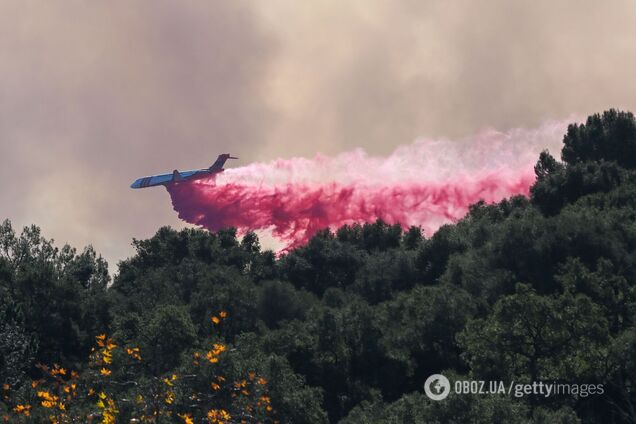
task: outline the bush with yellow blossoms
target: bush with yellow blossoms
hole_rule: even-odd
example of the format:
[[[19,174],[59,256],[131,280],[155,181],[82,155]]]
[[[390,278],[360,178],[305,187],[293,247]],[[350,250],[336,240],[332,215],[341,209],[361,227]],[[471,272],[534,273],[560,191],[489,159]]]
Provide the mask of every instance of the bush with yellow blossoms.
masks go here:
[[[138,346],[122,346],[106,333],[95,336],[95,343],[82,372],[67,369],[56,364],[37,366],[41,376],[18,390],[8,386],[3,387],[3,404],[7,405],[1,418],[5,423],[48,422],[52,424],[85,423],[201,423],[227,424],[232,423],[275,423],[275,413],[271,404],[266,378],[253,370],[229,369],[231,375],[225,373],[224,362],[229,352],[236,350],[217,338],[210,338],[204,346],[188,353],[187,364],[166,374],[153,376],[148,372],[153,366],[144,359],[142,348]],[[211,321],[216,327],[229,317],[228,312],[222,311],[211,317]]]

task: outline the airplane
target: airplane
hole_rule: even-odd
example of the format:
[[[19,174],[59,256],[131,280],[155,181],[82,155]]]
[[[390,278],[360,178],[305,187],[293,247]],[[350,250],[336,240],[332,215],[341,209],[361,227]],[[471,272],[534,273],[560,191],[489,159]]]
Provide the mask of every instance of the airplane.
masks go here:
[[[208,168],[186,171],[180,172],[176,169],[170,174],[164,174],[139,178],[132,183],[130,187],[134,189],[151,187],[161,185],[165,186],[177,182],[188,181],[202,179],[212,176],[224,171],[223,167],[227,159],[240,159],[227,154],[220,154],[216,161]]]

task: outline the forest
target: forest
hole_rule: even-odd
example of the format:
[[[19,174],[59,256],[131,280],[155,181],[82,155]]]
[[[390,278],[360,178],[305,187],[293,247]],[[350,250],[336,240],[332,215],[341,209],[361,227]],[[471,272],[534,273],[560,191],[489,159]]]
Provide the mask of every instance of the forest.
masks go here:
[[[406,229],[380,221],[318,232],[307,244],[279,256],[262,248],[253,232],[238,238],[235,229],[217,231],[160,228],[152,238],[132,241],[136,254],[120,262],[117,274],[109,272],[108,265],[93,248],[58,247],[34,225],[17,231],[7,219],[0,226],[0,423],[345,423],[628,423],[636,420],[636,118],[630,113],[612,109],[568,126],[559,160],[546,150],[538,156],[530,196],[515,196],[495,204],[475,203],[464,218],[426,237],[417,226]],[[506,394],[454,394],[439,402],[426,397],[423,387],[428,375],[442,373],[450,379],[531,383],[537,381],[603,385],[602,395],[515,396]]]

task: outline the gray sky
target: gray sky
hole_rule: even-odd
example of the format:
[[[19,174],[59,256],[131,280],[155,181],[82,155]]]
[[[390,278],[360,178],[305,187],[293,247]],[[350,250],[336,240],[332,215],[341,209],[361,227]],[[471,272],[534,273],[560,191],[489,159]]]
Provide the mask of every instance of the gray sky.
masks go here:
[[[17,227],[32,223],[42,226],[45,236],[80,247],[92,243],[113,265],[131,252],[130,239],[150,237],[161,224],[181,227],[164,189],[133,191],[127,187],[137,177],[163,171],[208,166],[219,153],[228,152],[241,156],[240,164],[297,155],[334,154],[360,146],[375,154],[385,154],[422,136],[461,138],[487,128],[537,127],[547,119],[582,116],[612,107],[636,110],[636,1],[482,1],[366,0],[301,2],[292,0],[164,1],[2,0],[0,10],[0,218],[10,218]]]

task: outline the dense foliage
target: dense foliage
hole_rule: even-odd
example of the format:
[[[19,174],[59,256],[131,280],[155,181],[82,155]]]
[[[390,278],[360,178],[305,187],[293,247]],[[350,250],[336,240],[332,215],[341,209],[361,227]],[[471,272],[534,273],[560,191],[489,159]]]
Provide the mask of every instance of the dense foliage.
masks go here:
[[[342,227],[335,232],[321,231],[306,245],[277,258],[271,251],[263,251],[254,233],[238,239],[234,230],[212,232],[161,228],[152,239],[133,241],[137,254],[121,262],[112,282],[103,260],[90,247],[79,253],[68,246],[58,249],[33,226],[16,235],[8,220],[0,227],[0,382],[3,386],[0,416],[10,421],[145,422],[420,423],[596,422],[617,423],[636,422],[636,121],[631,114],[611,110],[567,129],[561,163],[545,151],[539,158],[530,198],[514,197],[493,205],[475,204],[465,218],[425,238],[417,227],[406,230],[380,222]],[[505,395],[451,395],[443,401],[430,401],[423,393],[423,384],[428,375],[440,372],[455,379],[502,380],[506,382],[556,381],[605,385],[603,396],[516,397]]]

